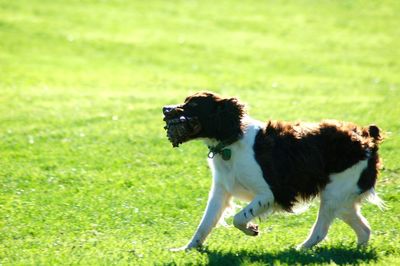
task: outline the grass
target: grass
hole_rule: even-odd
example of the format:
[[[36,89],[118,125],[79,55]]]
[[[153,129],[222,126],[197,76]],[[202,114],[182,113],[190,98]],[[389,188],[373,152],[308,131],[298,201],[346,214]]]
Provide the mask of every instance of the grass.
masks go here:
[[[151,265],[168,264],[260,265],[269,264],[367,264],[390,265],[400,264],[400,163],[400,52],[400,1],[310,1],[126,1],[120,0],[100,1],[0,0],[0,265],[113,264]],[[327,240],[314,250],[301,253],[293,248],[305,238],[316,216],[316,206],[299,216],[276,214],[261,222],[261,236],[252,239],[231,227],[217,227],[211,235],[204,250],[171,254],[167,248],[184,245],[195,229],[203,212],[211,179],[205,160],[206,149],[200,142],[193,142],[173,151],[165,137],[161,115],[162,105],[180,102],[189,94],[202,89],[212,90],[227,96],[236,95],[250,106],[251,116],[260,119],[304,120],[311,121],[332,118],[365,124],[376,123],[386,131],[389,137],[380,150],[386,164],[376,189],[390,208],[383,212],[368,204],[363,209],[374,231],[368,249],[356,249],[354,233],[340,221],[334,224]]]

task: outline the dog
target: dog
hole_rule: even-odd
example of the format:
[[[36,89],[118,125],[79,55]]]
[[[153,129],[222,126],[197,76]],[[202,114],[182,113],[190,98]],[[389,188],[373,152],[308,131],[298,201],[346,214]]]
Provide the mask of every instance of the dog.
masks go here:
[[[233,225],[247,235],[256,237],[259,233],[258,225],[251,222],[257,217],[281,210],[291,212],[296,205],[319,196],[320,200],[319,213],[308,237],[298,248],[305,249],[313,247],[324,239],[332,222],[336,218],[341,219],[355,231],[359,245],[366,245],[369,240],[371,231],[369,224],[360,211],[361,201],[365,198],[381,207],[383,203],[374,190],[381,163],[378,153],[378,146],[383,139],[381,130],[375,125],[363,127],[351,123],[329,120],[318,123],[293,123],[278,121],[261,122],[253,119],[247,114],[245,106],[236,98],[224,98],[212,92],[199,92],[186,98],[183,104],[163,107],[163,112],[167,137],[174,147],[191,140],[202,139],[209,148],[208,161],[212,172],[213,180],[205,212],[197,229],[188,244],[172,251],[184,250],[201,247],[212,229],[220,219],[234,197],[249,203],[233,216]]]

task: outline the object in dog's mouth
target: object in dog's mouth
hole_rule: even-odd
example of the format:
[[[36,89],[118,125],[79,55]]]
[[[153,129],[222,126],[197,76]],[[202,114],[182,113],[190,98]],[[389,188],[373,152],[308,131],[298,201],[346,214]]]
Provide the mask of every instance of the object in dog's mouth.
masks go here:
[[[172,143],[173,147],[178,147],[187,137],[187,131],[186,126],[188,119],[184,116],[180,116],[179,118],[169,119],[171,120],[165,119],[166,125],[163,129],[167,130],[167,134],[168,140]]]
[[[196,132],[196,124],[197,118],[193,117],[179,116],[181,117],[170,119],[164,118],[165,123],[166,121],[166,125],[164,128],[167,132],[167,136],[169,141],[171,142],[173,147],[177,147],[185,141],[189,140],[192,135]]]

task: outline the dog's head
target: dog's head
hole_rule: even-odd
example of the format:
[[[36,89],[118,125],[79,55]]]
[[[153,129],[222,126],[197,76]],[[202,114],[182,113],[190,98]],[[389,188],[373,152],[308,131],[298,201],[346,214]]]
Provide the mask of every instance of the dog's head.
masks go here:
[[[236,98],[223,98],[215,93],[207,92],[199,92],[186,98],[183,104],[163,107],[164,120],[166,123],[165,130],[166,128],[168,138],[174,147],[178,147],[180,144],[196,138],[206,138],[215,139],[219,141],[225,141],[234,138],[239,138],[242,134],[242,125],[241,120],[245,113],[244,105],[240,103]]]

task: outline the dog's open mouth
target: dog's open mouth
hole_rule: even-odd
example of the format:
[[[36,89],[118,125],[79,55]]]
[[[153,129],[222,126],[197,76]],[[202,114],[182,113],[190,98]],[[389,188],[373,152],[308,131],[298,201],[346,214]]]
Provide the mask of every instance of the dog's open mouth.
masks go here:
[[[166,126],[164,128],[167,132],[168,140],[172,143],[173,147],[177,147],[184,142],[189,140],[199,132],[201,128],[197,117],[191,117],[182,116],[171,119],[164,117],[164,121],[166,122]]]

